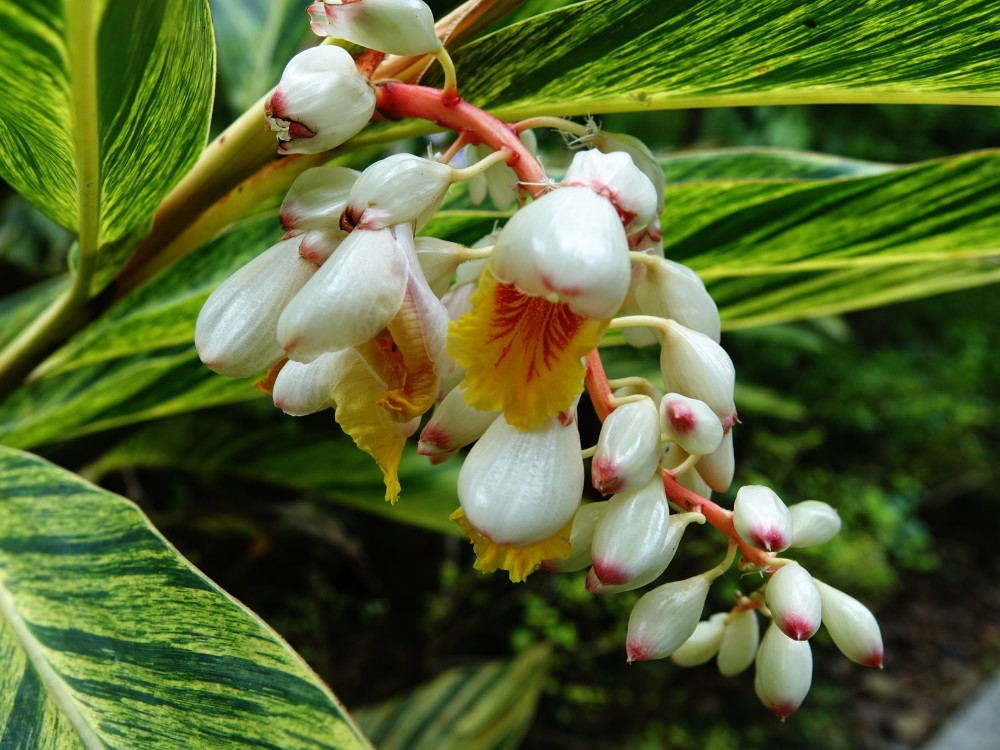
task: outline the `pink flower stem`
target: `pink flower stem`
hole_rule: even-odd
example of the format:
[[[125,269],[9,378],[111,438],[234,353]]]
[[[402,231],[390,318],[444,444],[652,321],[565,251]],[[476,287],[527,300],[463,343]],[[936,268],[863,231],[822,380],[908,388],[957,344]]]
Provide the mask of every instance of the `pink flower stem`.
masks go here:
[[[547,176],[539,161],[521,141],[513,127],[461,99],[456,93],[417,85],[394,82],[387,82],[376,86],[376,111],[388,119],[418,118],[428,120],[444,128],[455,131],[470,144],[482,143],[497,151],[505,149],[512,153],[506,164],[514,171],[522,185],[535,198],[547,190]]]
[[[701,513],[712,526],[729,539],[736,543],[744,559],[758,568],[767,569],[772,568],[771,555],[746,543],[737,535],[732,518],[733,512],[683,486],[669,471],[661,469],[666,495],[670,501],[687,511]],[[586,358],[586,369],[585,384],[598,417],[603,422],[615,407],[612,394],[598,349],[594,349]]]

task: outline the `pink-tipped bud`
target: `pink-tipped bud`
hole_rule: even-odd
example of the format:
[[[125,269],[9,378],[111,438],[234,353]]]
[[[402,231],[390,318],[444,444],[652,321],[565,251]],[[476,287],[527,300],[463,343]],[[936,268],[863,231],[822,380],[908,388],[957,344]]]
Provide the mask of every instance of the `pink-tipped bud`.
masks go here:
[[[811,649],[808,641],[798,641],[788,638],[773,622],[764,635],[757,654],[754,686],[757,696],[768,709],[783,721],[801,705],[811,687],[812,673],[812,660]]]
[[[698,472],[710,488],[719,492],[725,492],[732,483],[735,472],[735,460],[732,430],[725,433],[719,446],[715,451],[700,458],[696,466]]]
[[[479,411],[468,405],[464,398],[464,391],[460,386],[452,389],[434,410],[434,415],[421,432],[418,448],[418,454],[430,457],[451,453],[479,439],[496,419],[500,412]]]
[[[313,32],[318,35],[345,40],[361,46],[395,55],[417,55],[433,53],[442,47],[436,35],[433,14],[429,6],[421,0],[354,0],[350,2],[315,2],[307,8]]]
[[[615,594],[640,588],[654,581],[661,576],[674,558],[687,526],[691,523],[705,523],[705,517],[696,511],[672,515],[669,520],[666,535],[662,538],[659,553],[647,557],[647,566],[626,582],[619,584],[604,584],[598,576],[596,570],[592,568],[585,581],[585,590],[590,593],[605,595]],[[605,572],[605,577],[611,577]]]
[[[417,230],[429,221],[439,206],[452,182],[454,170],[446,164],[404,153],[391,155],[369,166],[352,186],[344,213],[343,222],[357,229],[375,230],[415,221]]]
[[[713,615],[707,620],[699,622],[690,638],[670,656],[671,660],[680,667],[691,667],[700,665],[710,660],[719,650],[725,628],[726,613],[722,612]]]
[[[662,481],[656,476],[636,491],[617,494],[609,501],[596,526],[592,544],[594,572],[603,585],[624,585],[649,570],[659,568],[668,529],[670,511]]]
[[[808,572],[799,563],[791,563],[780,568],[771,576],[765,588],[766,602],[772,614],[774,622],[785,635],[795,640],[806,640],[814,635],[821,623],[822,607],[820,593]]]
[[[822,616],[823,622],[835,644],[850,660],[865,666],[882,668],[884,652],[882,638],[877,621],[869,609],[849,595],[818,580],[814,580],[822,600],[823,612]]]
[[[615,207],[628,234],[643,230],[656,215],[657,196],[655,188],[651,181],[635,164],[629,154],[619,151],[606,153],[596,150],[576,152],[561,184],[565,186],[584,186],[607,198]]]
[[[300,174],[292,184],[281,205],[280,214],[281,225],[289,234],[313,230],[341,232],[340,219],[350,191],[360,173],[354,170],[336,166],[323,166],[309,169]]]
[[[645,265],[645,274],[636,284],[633,296],[636,313],[671,319],[688,328],[702,333],[718,343],[721,333],[721,320],[717,306],[699,276],[692,270],[681,264],[661,258],[656,264]]]
[[[702,575],[662,585],[646,593],[635,605],[630,615],[626,645],[627,657],[630,662],[665,658],[670,655],[689,639],[697,627],[709,589],[709,581]]]
[[[724,676],[734,676],[742,672],[753,663],[758,648],[760,637],[757,616],[754,610],[741,610],[732,615],[727,624],[720,643],[717,664],[720,673]]]
[[[622,151],[628,154],[636,166],[643,172],[653,185],[656,191],[656,198],[655,211],[656,216],[662,213],[664,205],[665,180],[664,171],[649,148],[639,139],[627,134],[614,133],[602,130],[596,133],[592,140],[594,147],[605,153]]]
[[[573,572],[582,570],[592,564],[591,544],[595,527],[603,511],[609,504],[605,501],[584,504],[578,509],[574,518],[570,538],[571,552],[568,558],[544,560],[541,564],[542,569],[551,572]]]
[[[723,437],[723,427],[718,417],[705,402],[675,393],[667,393],[660,403],[660,415],[665,434],[671,439],[683,447],[687,453],[700,455],[710,454],[718,449]]]
[[[664,384],[668,391],[678,393],[706,402],[721,419],[730,418],[735,411],[734,395],[735,379],[735,369],[729,356],[721,346],[708,336],[675,323],[666,328],[660,359],[660,366]]]
[[[738,535],[745,541],[760,549],[770,552],[781,552],[790,545],[792,537],[791,516],[788,509],[775,492],[766,486],[751,485],[742,487],[735,498],[733,521]]]
[[[792,519],[793,532],[792,547],[809,547],[823,544],[833,538],[839,531],[841,527],[841,520],[836,510],[828,504],[820,501],[807,500],[788,506]]]
[[[354,362],[353,350],[325,354],[310,363],[301,363],[290,360],[285,363],[275,380],[272,392],[274,405],[290,416],[303,416],[320,411],[334,405],[331,394],[342,376]]]
[[[657,472],[661,451],[659,415],[651,398],[621,405],[609,415],[602,426],[591,467],[592,483],[595,489],[604,494],[608,494],[632,491],[646,485]]]
[[[276,338],[277,321],[289,302],[306,284],[316,271],[316,267],[299,256],[300,237],[295,237],[278,243],[241,268],[216,288],[206,301],[198,316],[195,332],[195,344],[201,360],[214,371],[233,377],[249,377],[270,368],[285,355]]]
[[[373,88],[359,73],[352,57],[345,49],[331,45],[320,45],[301,52],[289,62],[276,89],[265,100],[266,127],[277,132],[280,153],[320,153],[340,145],[360,131],[369,121],[374,111],[375,97]]]

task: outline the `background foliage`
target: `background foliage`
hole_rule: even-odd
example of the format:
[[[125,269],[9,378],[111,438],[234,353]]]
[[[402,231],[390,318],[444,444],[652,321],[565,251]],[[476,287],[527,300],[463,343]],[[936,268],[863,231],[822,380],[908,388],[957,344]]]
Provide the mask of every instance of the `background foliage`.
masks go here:
[[[105,685],[166,690],[136,669],[170,672],[179,685],[205,679],[182,672],[200,650],[222,648],[212,632],[252,631],[266,657],[237,642],[215,674],[244,675],[244,726],[226,729],[249,739],[282,710],[258,670],[269,659],[302,680],[316,714],[301,746],[360,744],[332,698],[273,632],[175,555],[170,544],[283,635],[348,706],[379,747],[655,748],[868,747],[917,744],[1000,658],[1000,634],[963,623],[996,621],[1000,606],[989,530],[999,519],[988,492],[997,479],[995,404],[1000,392],[996,287],[970,289],[998,278],[998,110],[967,105],[1000,101],[995,4],[965,0],[940,6],[885,0],[844,12],[775,0],[761,13],[741,3],[593,0],[533,19],[568,3],[528,0],[491,35],[456,53],[463,94],[509,118],[537,112],[606,115],[606,127],[643,137],[662,157],[668,178],[665,239],[668,255],[700,270],[721,306],[739,376],[738,484],[767,480],[788,500],[815,497],[836,504],[845,520],[844,534],[820,554],[801,556],[817,574],[860,595],[878,614],[887,638],[887,670],[866,674],[820,644],[813,692],[802,710],[780,727],[757,705],[749,676],[723,680],[709,667],[683,672],[667,663],[624,665],[623,630],[635,594],[598,599],[583,592],[581,576],[535,577],[519,588],[471,571],[469,550],[444,517],[454,506],[455,463],[429,470],[412,452],[403,462],[403,500],[395,510],[382,503],[378,472],[324,414],[296,420],[280,416],[247,384],[213,375],[196,360],[191,343],[193,320],[214,285],[280,235],[272,199],[133,293],[105,306],[0,406],[0,442],[36,453],[136,502],[144,512],[37,459],[4,447],[0,537],[0,646],[20,668],[5,669],[0,712],[8,736],[65,731],[66,742],[137,723]],[[81,210],[94,213],[106,281],[125,260],[159,200],[194,160],[208,127],[213,61],[204,2],[165,2],[161,26],[115,2],[93,4],[109,24],[83,27],[65,11],[66,36],[49,35],[21,1],[1,0],[0,14],[24,33],[0,32],[0,58],[62,60],[13,86],[15,63],[0,78],[16,94],[0,120],[3,171],[0,242],[0,343],[13,339],[71,284],[63,274]],[[289,55],[311,41],[298,2],[212,2],[219,59],[212,122],[219,131],[272,86]],[[128,624],[116,635],[80,602],[134,593],[135,584],[179,580],[208,601],[192,625],[161,621],[159,635]],[[107,671],[98,637],[134,638],[134,653],[202,625],[210,631],[183,661],[143,656]],[[30,164],[78,164],[83,153],[105,161],[102,211],[79,201],[73,175],[47,175]],[[471,209],[457,194],[426,232],[472,241],[499,217]],[[670,575],[693,573],[716,556],[718,539],[702,530],[689,534]],[[79,88],[65,61],[111,37],[135,43],[102,45],[93,88]],[[400,136],[419,153],[424,124],[371,127],[358,141],[373,147]],[[156,108],[156,74],[185,83],[191,104]],[[87,113],[100,112],[90,152],[60,135]],[[657,370],[651,354],[621,348],[609,354],[609,368]],[[52,88],[42,123],[25,142],[13,123],[39,121],[31,92]],[[543,137],[546,163],[558,169],[563,144]],[[48,662],[68,691],[36,679]],[[141,619],[148,598],[114,610]],[[208,695],[234,689],[221,678],[202,685]],[[130,193],[134,167],[155,178]],[[875,311],[843,313],[907,299],[920,300]],[[960,613],[950,604],[953,590],[968,595]],[[711,605],[721,609],[736,580]]]

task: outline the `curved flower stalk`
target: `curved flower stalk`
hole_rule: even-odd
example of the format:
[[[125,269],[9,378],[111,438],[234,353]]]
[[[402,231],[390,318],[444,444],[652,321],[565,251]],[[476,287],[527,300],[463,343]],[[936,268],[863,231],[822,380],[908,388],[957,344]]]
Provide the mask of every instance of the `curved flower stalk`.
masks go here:
[[[699,276],[663,254],[661,218],[665,198],[663,172],[649,150],[632,136],[602,132],[598,126],[542,117],[508,125],[460,98],[452,62],[434,35],[430,11],[418,0],[315,2],[309,9],[314,31],[370,48],[354,58],[328,44],[295,57],[269,99],[265,117],[283,153],[311,153],[331,148],[362,129],[371,117],[426,119],[457,135],[440,159],[400,153],[378,160],[360,173],[335,166],[308,170],[293,184],[280,210],[283,239],[218,287],[203,309],[195,336],[200,355],[211,368],[239,378],[264,373],[257,387],[271,394],[276,407],[295,416],[333,408],[335,420],[382,469],[388,501],[399,498],[398,465],[408,439],[433,407],[416,445],[434,464],[457,456],[470,445],[456,483],[460,507],[451,516],[471,540],[477,570],[505,570],[512,581],[523,581],[538,568],[553,572],[589,571],[579,579],[588,592],[607,595],[654,585],[666,572],[691,523],[710,525],[725,539],[727,554],[720,566],[683,580],[663,582],[641,595],[630,616],[625,650],[629,661],[665,658],[687,667],[715,659],[722,675],[736,675],[756,663],[755,689],[762,702],[783,720],[803,702],[811,684],[812,654],[808,640],[823,623],[845,656],[864,665],[881,666],[882,645],[874,615],[852,597],[812,578],[801,564],[779,556],[784,550],[823,544],[841,529],[835,509],[816,500],[786,506],[775,491],[760,484],[741,487],[731,510],[710,499],[735,480],[735,366],[721,344],[719,311]],[[517,206],[510,220],[472,247],[423,235],[451,187],[466,182],[476,200],[489,192],[496,206]],[[614,327],[633,345],[659,346],[659,378],[628,377],[608,382],[601,359],[601,337]],[[396,81],[370,83],[385,53],[434,55],[446,70],[440,90]],[[534,153],[530,128],[553,127],[574,137],[577,151],[561,183],[550,179]],[[732,610],[703,617],[709,589],[739,558],[739,568],[764,579],[757,591],[738,595]],[[575,411],[584,391],[603,424],[596,447],[582,447]],[[581,504],[589,457],[591,485],[610,500]],[[460,169],[448,163],[463,148],[481,160]],[[772,620],[761,641],[760,616]]]

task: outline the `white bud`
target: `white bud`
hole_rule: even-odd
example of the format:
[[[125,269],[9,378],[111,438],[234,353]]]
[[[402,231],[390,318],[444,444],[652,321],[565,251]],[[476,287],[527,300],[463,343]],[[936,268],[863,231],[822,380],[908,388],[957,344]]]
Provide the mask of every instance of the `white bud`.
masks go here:
[[[468,405],[464,398],[464,390],[460,387],[454,387],[436,407],[433,416],[421,432],[418,448],[418,454],[426,456],[434,456],[451,453],[479,439],[493,423],[500,413],[496,411],[480,411]]]
[[[748,485],[739,490],[735,499],[733,521],[738,535],[745,541],[760,549],[770,552],[781,552],[791,544],[792,532],[791,517],[788,509],[775,492],[766,486]]]
[[[882,668],[884,652],[881,634],[877,621],[869,609],[849,595],[822,582],[814,579],[822,600],[823,612],[822,616],[823,622],[837,647],[851,660],[861,665]]]
[[[617,210],[627,233],[631,234],[644,229],[656,215],[657,196],[655,188],[650,180],[635,164],[629,154],[619,151],[606,153],[596,150],[576,152],[561,184],[565,186],[584,186],[610,200]]]
[[[528,544],[545,539],[559,531],[572,519],[580,503],[583,485],[583,468],[578,427],[575,423],[565,424],[556,417],[550,418],[538,429],[522,431],[508,424],[501,414],[466,456],[458,481],[459,500],[469,523],[487,538],[498,544]]]
[[[627,134],[615,133],[602,130],[595,135],[593,142],[596,148],[606,153],[619,151],[627,153],[635,164],[646,176],[654,186],[656,193],[655,213],[658,217],[662,213],[664,205],[665,180],[664,171],[648,147],[639,139]]]
[[[828,504],[820,501],[807,500],[789,506],[792,520],[793,532],[792,547],[808,547],[822,544],[833,538],[839,531],[841,527],[841,520],[836,510]]]
[[[551,572],[573,572],[581,570],[591,565],[592,561],[591,545],[595,527],[603,511],[607,506],[607,501],[582,504],[575,514],[570,538],[571,552],[567,559],[551,559],[541,562],[541,568]]]
[[[773,622],[764,635],[756,659],[755,691],[762,703],[782,721],[799,707],[805,698],[811,686],[812,672],[812,656],[808,641],[798,641],[788,638]]]
[[[308,362],[326,352],[357,346],[373,338],[390,323],[402,305],[409,274],[409,259],[405,245],[414,241],[406,224],[376,231],[354,231],[341,243],[340,247],[289,303],[278,321],[277,332],[278,342],[293,360]]]
[[[723,427],[718,417],[705,402],[675,393],[668,393],[662,399],[660,405],[660,415],[665,434],[691,454],[703,455],[712,453],[718,449],[723,438]]]
[[[676,665],[683,667],[693,667],[704,663],[711,659],[719,650],[725,627],[726,613],[722,612],[713,615],[707,620],[699,622],[690,638],[669,657]]]
[[[415,237],[415,246],[418,261],[430,288],[437,297],[442,297],[447,293],[457,268],[462,261],[459,255],[462,245],[432,237]]]
[[[697,626],[703,609],[709,588],[709,580],[700,575],[684,580],[665,584],[650,591],[640,598],[632,610],[629,621],[626,648],[629,661],[641,661],[664,658],[671,654],[690,638]]]
[[[700,458],[696,466],[699,474],[711,489],[720,492],[725,492],[731,484],[735,473],[735,461],[732,430],[725,433],[719,446],[715,451]]]
[[[351,2],[315,2],[307,8],[313,32],[318,35],[345,40],[361,46],[395,55],[417,55],[436,52],[442,46],[436,35],[432,10],[421,0],[355,0]]]
[[[350,54],[344,49],[329,45],[321,45],[306,50],[293,57],[286,67],[278,85],[265,101],[266,126],[277,133],[280,153],[320,153],[340,145],[357,133],[369,122],[376,104],[374,90],[358,71]]]
[[[489,167],[485,173],[478,175],[470,180],[469,187],[470,202],[475,206],[480,205],[488,195],[495,208],[502,211],[507,209],[517,200],[520,182],[517,174],[506,163],[498,163]],[[466,147],[465,152],[467,161],[470,165],[489,156],[494,151],[484,144]],[[537,140],[532,130],[526,130],[519,133],[519,138],[532,154],[537,151]]]
[[[717,665],[720,673],[724,676],[734,676],[742,672],[753,663],[758,648],[760,637],[757,616],[753,609],[739,611],[731,616],[722,636],[718,654]]]
[[[645,265],[645,275],[636,283],[633,298],[637,313],[675,320],[683,326],[702,333],[718,343],[721,333],[721,320],[717,306],[699,276],[692,270],[681,264],[661,258],[656,264]]]
[[[594,572],[603,585],[625,584],[648,570],[658,568],[667,534],[670,512],[662,480],[657,476],[640,489],[615,495],[611,499],[596,526],[592,546]]]
[[[280,216],[282,227],[288,232],[297,233],[312,230],[328,231],[333,230],[347,234],[340,227],[340,220],[350,191],[360,173],[354,170],[336,166],[323,166],[309,169],[300,174],[292,184],[281,205]]]
[[[644,486],[657,472],[662,451],[660,439],[660,424],[656,408],[652,400],[644,399],[619,406],[607,417],[602,425],[591,467],[592,483],[595,489],[604,494],[626,492]]]
[[[660,359],[660,367],[666,389],[707,403],[721,419],[731,417],[735,411],[734,395],[735,381],[735,369],[729,356],[721,346],[709,337],[675,323],[666,328]]]
[[[216,288],[206,301],[199,314],[195,332],[195,344],[201,360],[214,371],[233,377],[249,377],[270,368],[285,355],[276,338],[276,328],[279,317],[289,302],[317,271],[316,267],[299,256],[301,238],[295,237],[278,243],[241,268]]]
[[[415,222],[417,230],[427,223],[440,205],[453,180],[453,169],[445,164],[405,153],[390,155],[366,168],[351,188],[345,211],[345,221],[357,229],[380,229],[399,224]]]
[[[353,349],[339,352],[325,354],[310,363],[301,363],[290,360],[285,363],[274,382],[272,393],[275,406],[287,414],[294,416],[302,416],[322,410],[333,405],[331,394],[342,376],[354,363]]]
[[[798,563],[791,563],[780,568],[772,575],[765,587],[765,598],[775,623],[785,635],[795,640],[805,640],[813,636],[821,624],[822,605],[819,591],[808,572]]]
[[[583,187],[564,187],[545,194],[515,213],[500,233],[490,262],[493,272],[500,281],[514,285],[524,293],[566,303],[576,314],[595,319],[610,318],[619,310],[627,293],[630,275],[627,238],[616,211],[608,200]]]

